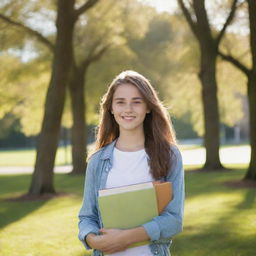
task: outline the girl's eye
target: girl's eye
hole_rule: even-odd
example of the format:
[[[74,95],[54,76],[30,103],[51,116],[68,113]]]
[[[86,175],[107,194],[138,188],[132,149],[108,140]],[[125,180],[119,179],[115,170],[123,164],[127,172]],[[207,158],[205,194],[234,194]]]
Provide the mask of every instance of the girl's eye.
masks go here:
[[[123,104],[123,102],[122,101],[118,101],[117,104]]]
[[[140,102],[142,101],[136,101],[133,103],[138,104],[142,103]]]

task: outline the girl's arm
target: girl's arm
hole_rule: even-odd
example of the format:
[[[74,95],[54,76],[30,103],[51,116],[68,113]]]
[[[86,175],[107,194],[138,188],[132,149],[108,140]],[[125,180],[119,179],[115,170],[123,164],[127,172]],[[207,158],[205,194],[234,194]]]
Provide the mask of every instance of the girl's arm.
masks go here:
[[[98,234],[99,234],[99,219],[96,206],[95,183],[96,182],[95,175],[95,166],[97,166],[97,163],[93,160],[96,159],[92,156],[88,163],[86,171],[83,202],[82,207],[79,213],[79,225],[78,223],[79,229],[79,234],[78,236],[81,241],[87,249],[91,249],[91,248],[86,242],[86,237],[89,233]]]
[[[184,173],[181,153],[180,153],[179,149],[175,146],[171,146],[172,154],[172,159],[170,170],[166,180],[172,182],[173,190],[173,194],[174,196],[172,200],[160,215],[156,217],[151,221],[144,224],[143,225],[151,241],[155,241],[161,239],[168,239],[182,231],[183,223],[184,199],[185,190],[184,187]]]

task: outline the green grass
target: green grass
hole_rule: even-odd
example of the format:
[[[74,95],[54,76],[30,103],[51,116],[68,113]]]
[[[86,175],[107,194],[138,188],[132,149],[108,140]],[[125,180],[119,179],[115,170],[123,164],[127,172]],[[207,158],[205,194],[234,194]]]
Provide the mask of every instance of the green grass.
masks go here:
[[[187,172],[186,179],[186,204],[184,230],[174,241],[174,245],[173,256],[181,256],[185,255],[196,256],[225,256],[251,256],[255,255],[256,249],[256,217],[255,213],[256,207],[256,188],[229,188],[224,185],[224,181],[231,180],[240,180],[244,175],[244,170],[235,170],[230,172],[204,173]]]
[[[237,169],[232,171],[203,173],[186,171],[186,196],[184,226],[183,232],[175,237],[172,248],[172,256],[254,256],[256,251],[256,188],[231,188],[224,185],[224,181],[235,180],[240,180],[244,175],[245,170]],[[90,251],[86,252],[77,238],[77,215],[81,205],[83,185],[83,177],[75,177],[64,174],[55,174],[55,184],[57,191],[70,193],[69,195],[45,201],[27,202],[8,202],[3,200],[8,197],[21,195],[27,191],[32,175],[0,175],[0,255],[8,256],[75,256],[90,255]]]
[[[69,195],[44,201],[16,202],[12,202],[2,201],[6,198],[20,195],[26,192],[30,182],[31,175],[0,175],[0,206],[0,255],[11,256],[28,256],[33,255],[37,256],[66,255],[75,256],[90,255],[90,252],[85,253],[82,245],[77,238],[77,216],[80,206],[82,198],[82,189],[84,180],[82,176],[78,177],[74,177],[58,173],[55,177],[56,190],[70,193]]]

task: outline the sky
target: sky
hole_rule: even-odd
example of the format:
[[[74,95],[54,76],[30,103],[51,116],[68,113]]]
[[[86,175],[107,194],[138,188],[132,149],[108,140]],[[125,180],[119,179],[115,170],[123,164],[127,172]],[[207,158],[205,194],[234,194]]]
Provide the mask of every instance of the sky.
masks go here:
[[[177,4],[177,0],[138,0],[141,2],[156,8],[157,11],[162,12],[167,11],[165,12],[173,13],[179,8]],[[227,14],[220,11],[216,12],[216,9],[212,8],[213,1],[209,0],[205,1],[207,12],[209,16],[210,20],[210,23],[216,27],[218,29],[222,29],[223,24],[226,20]],[[242,35],[248,35],[249,31],[246,13],[244,12],[238,11],[240,12],[235,12],[238,17],[233,24],[228,27],[227,31],[241,34]]]
[[[139,0],[142,2],[149,5],[154,7],[160,12],[167,11],[165,12],[170,12],[170,13],[174,12],[177,7],[177,1],[175,0]]]

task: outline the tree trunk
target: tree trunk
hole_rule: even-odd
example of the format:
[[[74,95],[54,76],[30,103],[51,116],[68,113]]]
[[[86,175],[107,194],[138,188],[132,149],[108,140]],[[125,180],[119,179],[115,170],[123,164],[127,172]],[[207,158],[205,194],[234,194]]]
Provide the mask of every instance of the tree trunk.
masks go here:
[[[252,180],[256,181],[256,74],[252,72],[248,78],[248,91],[249,111],[249,115],[250,135],[251,157],[249,165],[249,167],[245,176],[244,179]]]
[[[252,62],[252,68],[250,69],[238,60],[231,55],[227,55],[220,52],[219,53],[223,59],[227,60],[247,76],[248,81],[247,82],[247,90],[249,106],[249,119],[250,135],[251,157],[248,169],[244,178],[246,180],[251,180],[256,181],[256,25],[255,27],[256,19],[256,4],[255,0],[247,0],[248,4],[249,21],[250,35],[250,46]]]
[[[255,25],[256,21],[256,4],[255,0],[247,0],[248,4],[249,21],[250,33],[250,43],[252,62],[252,68],[250,73],[248,76],[248,96],[249,106],[250,134],[251,156],[249,167],[245,176],[244,179],[247,179],[256,181],[256,29]]]
[[[72,134],[72,159],[73,167],[72,174],[84,174],[86,166],[87,150],[87,140],[86,117],[85,94],[84,85],[85,87],[85,80],[86,68],[78,68],[74,67],[73,69],[71,82],[69,87],[70,89],[72,108],[73,121]]]
[[[204,122],[204,142],[206,150],[206,160],[203,169],[210,170],[214,170],[223,169],[219,156],[220,136],[219,125],[219,114],[217,93],[216,70],[216,62],[219,44],[227,26],[232,19],[234,12],[230,12],[228,17],[217,37],[213,37],[206,10],[204,0],[196,0],[190,1],[190,6],[193,10],[193,16],[188,10],[183,1],[179,0],[178,2],[192,31],[197,39],[199,43],[201,57],[200,62],[200,69],[199,76],[202,86],[202,98]]]
[[[219,156],[219,148],[220,144],[219,139],[220,134],[219,127],[219,117],[218,102],[217,93],[216,70],[216,64],[217,52],[214,48],[210,49],[209,44],[208,47],[201,47],[201,57],[199,77],[201,81],[202,85],[202,98],[203,104],[204,126],[204,132],[205,130],[204,138],[204,142],[206,150],[206,161],[203,168],[207,170],[212,170],[223,169]]]
[[[51,79],[50,82],[46,98],[44,116],[40,135],[37,148],[37,154],[34,172],[32,178],[29,194],[39,195],[45,193],[55,193],[53,182],[53,170],[59,135],[61,122],[65,99],[65,92],[68,80],[69,80],[70,69],[72,62],[72,43],[74,23],[73,10],[74,4],[74,0],[64,0],[66,1],[58,0],[57,25],[57,30],[56,45],[54,53]]]

